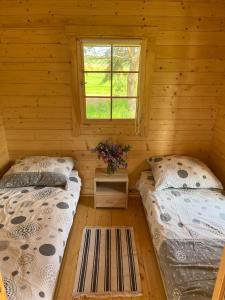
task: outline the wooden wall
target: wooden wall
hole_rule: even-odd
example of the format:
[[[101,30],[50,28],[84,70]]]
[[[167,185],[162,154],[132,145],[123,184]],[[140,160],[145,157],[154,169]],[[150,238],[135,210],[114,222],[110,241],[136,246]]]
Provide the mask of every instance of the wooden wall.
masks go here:
[[[0,173],[7,165],[9,161],[9,158],[7,144],[6,140],[4,127],[3,124],[3,120],[0,114]]]
[[[151,109],[149,113],[150,123],[149,136],[145,139],[137,137],[114,135],[112,140],[130,143],[133,147],[129,157],[129,169],[132,187],[140,171],[146,167],[145,158],[153,154],[183,153],[199,157],[207,161],[211,143],[216,115],[216,105],[223,92],[223,82],[225,71],[225,4],[221,1],[211,1],[201,0],[197,1],[123,0],[112,1],[96,0],[25,0],[1,0],[0,22],[2,26],[0,30],[0,99],[3,109],[10,158],[13,159],[23,155],[35,154],[72,155],[78,160],[77,166],[84,180],[83,193],[92,193],[94,168],[102,165],[89,150],[99,141],[107,136],[95,135],[91,130],[84,136],[72,137],[71,84],[71,61],[63,25],[67,24],[92,25],[107,25],[152,26],[157,28],[156,50],[151,90]]]
[[[213,138],[211,146],[210,157],[210,164],[212,168],[215,173],[220,179],[225,187],[225,94],[219,101],[217,110],[218,110],[215,126]],[[225,87],[225,80],[224,82],[224,89]]]

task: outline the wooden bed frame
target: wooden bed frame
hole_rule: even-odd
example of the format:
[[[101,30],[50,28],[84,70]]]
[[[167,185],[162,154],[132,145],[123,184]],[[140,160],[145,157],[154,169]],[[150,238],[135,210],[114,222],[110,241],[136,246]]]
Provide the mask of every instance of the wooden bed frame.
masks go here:
[[[217,276],[216,282],[213,295],[212,300],[224,300],[225,298],[225,248],[224,248],[219,269]]]
[[[7,300],[6,292],[4,286],[2,276],[0,272],[0,300]]]

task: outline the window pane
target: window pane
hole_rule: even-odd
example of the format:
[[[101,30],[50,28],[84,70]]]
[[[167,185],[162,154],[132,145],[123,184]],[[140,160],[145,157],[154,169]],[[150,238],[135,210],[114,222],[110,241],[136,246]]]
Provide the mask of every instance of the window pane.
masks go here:
[[[113,49],[113,71],[139,71],[139,64],[140,50],[140,46],[114,46]]]
[[[113,73],[113,86],[112,88],[113,92],[113,96],[123,96],[136,97],[137,95],[138,77],[138,73],[130,73],[126,74],[122,73]]]
[[[87,71],[110,71],[111,67],[111,47],[109,46],[85,46],[85,44],[83,48],[84,50],[84,70]]]
[[[112,100],[112,118],[115,119],[134,119],[136,114],[136,98],[132,98],[126,99],[124,98],[122,99],[117,98]]]
[[[85,73],[85,95],[88,96],[110,96],[111,86],[111,75],[108,73]]]
[[[86,117],[89,119],[110,119],[111,117],[111,112],[110,114],[111,108],[111,101],[110,99],[96,98],[86,98]]]

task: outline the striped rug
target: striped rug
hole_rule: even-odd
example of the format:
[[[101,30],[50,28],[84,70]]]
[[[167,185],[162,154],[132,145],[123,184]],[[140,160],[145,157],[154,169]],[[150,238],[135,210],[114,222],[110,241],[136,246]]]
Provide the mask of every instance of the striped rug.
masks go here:
[[[83,296],[92,297],[141,296],[141,287],[139,269],[133,231],[132,227],[90,227],[84,228],[78,260],[73,296],[76,298]]]

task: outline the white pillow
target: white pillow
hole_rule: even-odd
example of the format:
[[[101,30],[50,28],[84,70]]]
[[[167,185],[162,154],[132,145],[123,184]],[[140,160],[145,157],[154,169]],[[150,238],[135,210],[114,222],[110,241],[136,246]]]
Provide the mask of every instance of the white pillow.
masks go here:
[[[16,160],[15,164],[7,171],[0,181],[0,188],[11,188],[29,186],[65,186],[72,170],[74,165],[74,160],[70,157],[58,157],[36,156],[30,156],[24,158],[20,160]]]
[[[224,189],[221,183],[207,166],[202,162],[197,159],[190,157],[175,155],[169,156],[160,156],[152,157],[147,160],[150,165],[151,166],[155,182],[155,190],[161,190],[169,188],[198,188],[207,189],[211,188],[220,189]]]

